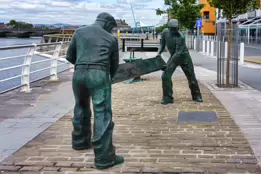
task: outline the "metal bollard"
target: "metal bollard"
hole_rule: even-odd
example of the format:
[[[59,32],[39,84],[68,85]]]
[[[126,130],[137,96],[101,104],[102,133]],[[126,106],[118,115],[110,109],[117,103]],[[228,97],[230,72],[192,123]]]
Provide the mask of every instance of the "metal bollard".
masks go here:
[[[122,52],[125,52],[125,39],[122,39]]]
[[[203,51],[201,52],[205,53],[206,52],[205,47],[205,40],[203,40]]]
[[[211,41],[211,56],[215,57],[214,56],[214,41]]]
[[[210,41],[208,39],[207,44],[207,55],[210,55]]]
[[[240,63],[241,65],[244,64],[244,43],[242,43],[244,42],[240,43]]]
[[[141,39],[141,52],[143,52],[144,48],[144,39]]]

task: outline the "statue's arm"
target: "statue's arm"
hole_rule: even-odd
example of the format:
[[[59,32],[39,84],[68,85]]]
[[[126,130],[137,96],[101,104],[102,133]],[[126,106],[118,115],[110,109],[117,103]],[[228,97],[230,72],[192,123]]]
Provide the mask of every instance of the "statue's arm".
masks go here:
[[[68,49],[67,52],[66,58],[67,60],[68,61],[73,64],[75,64],[76,60],[76,34],[74,34],[72,38]]]
[[[165,32],[163,32],[162,35],[159,49],[158,50],[158,55],[160,55],[164,50],[166,45]]]
[[[119,54],[118,41],[116,37],[115,40],[113,44],[112,45],[113,48],[112,49],[111,61],[110,60],[111,64],[110,67],[111,79],[113,78],[119,66]]]
[[[175,59],[179,59],[184,49],[185,45],[185,39],[182,37],[181,37],[177,39],[176,44],[176,50],[174,55],[173,53],[173,57],[172,55],[169,61],[170,63],[174,61]]]

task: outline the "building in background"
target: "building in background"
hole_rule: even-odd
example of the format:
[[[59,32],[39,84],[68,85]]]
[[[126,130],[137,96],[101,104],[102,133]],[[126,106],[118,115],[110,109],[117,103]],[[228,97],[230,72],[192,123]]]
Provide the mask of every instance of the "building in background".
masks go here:
[[[117,28],[116,26],[113,30],[113,33],[117,33],[118,30],[123,31],[129,31],[131,28],[126,22],[125,20],[117,19],[116,18]]]
[[[0,22],[0,29],[6,29],[7,27],[5,24]]]
[[[256,10],[251,9],[253,10],[250,10],[246,13],[235,16],[232,18],[233,24],[232,29],[233,39],[238,41],[243,42],[246,44],[261,44],[261,11],[260,9]],[[226,18],[226,14],[222,13],[222,10],[219,9],[218,12],[217,22],[216,22],[218,27],[217,32],[217,36],[218,35],[223,38],[224,38],[225,41],[228,40],[228,27],[229,23],[227,19]]]
[[[74,34],[75,30],[79,28],[80,27],[82,26],[62,26],[61,29],[61,33],[64,34]]]
[[[206,5],[202,8],[201,12],[202,18],[202,23],[203,27],[201,29],[201,33],[205,35],[215,35],[216,33],[216,8],[210,6],[210,5],[207,0],[201,0],[197,2],[201,3],[199,4],[203,4]]]

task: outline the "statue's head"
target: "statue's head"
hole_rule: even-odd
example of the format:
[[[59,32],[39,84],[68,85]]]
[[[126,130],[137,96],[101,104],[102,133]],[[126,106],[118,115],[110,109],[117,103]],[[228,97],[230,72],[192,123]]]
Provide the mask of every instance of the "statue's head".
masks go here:
[[[179,23],[177,19],[171,19],[168,24],[168,27],[171,33],[173,34],[177,34],[179,31]]]
[[[101,23],[103,28],[110,33],[111,33],[113,28],[117,26],[117,25],[116,21],[113,16],[108,13],[104,12],[103,12],[99,14],[96,19],[96,22]]]

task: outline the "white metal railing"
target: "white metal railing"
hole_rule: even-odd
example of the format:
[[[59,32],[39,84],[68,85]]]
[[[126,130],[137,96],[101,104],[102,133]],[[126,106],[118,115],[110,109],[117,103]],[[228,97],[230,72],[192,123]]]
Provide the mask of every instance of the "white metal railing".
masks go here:
[[[68,62],[65,58],[68,47],[70,42],[68,41],[66,42],[60,42],[41,44],[36,44],[16,46],[4,47],[0,48],[0,93],[2,93],[16,88],[21,87],[21,91],[26,92],[31,92],[30,83],[43,78],[50,77],[50,80],[58,80],[58,73],[73,68],[73,65]]]

